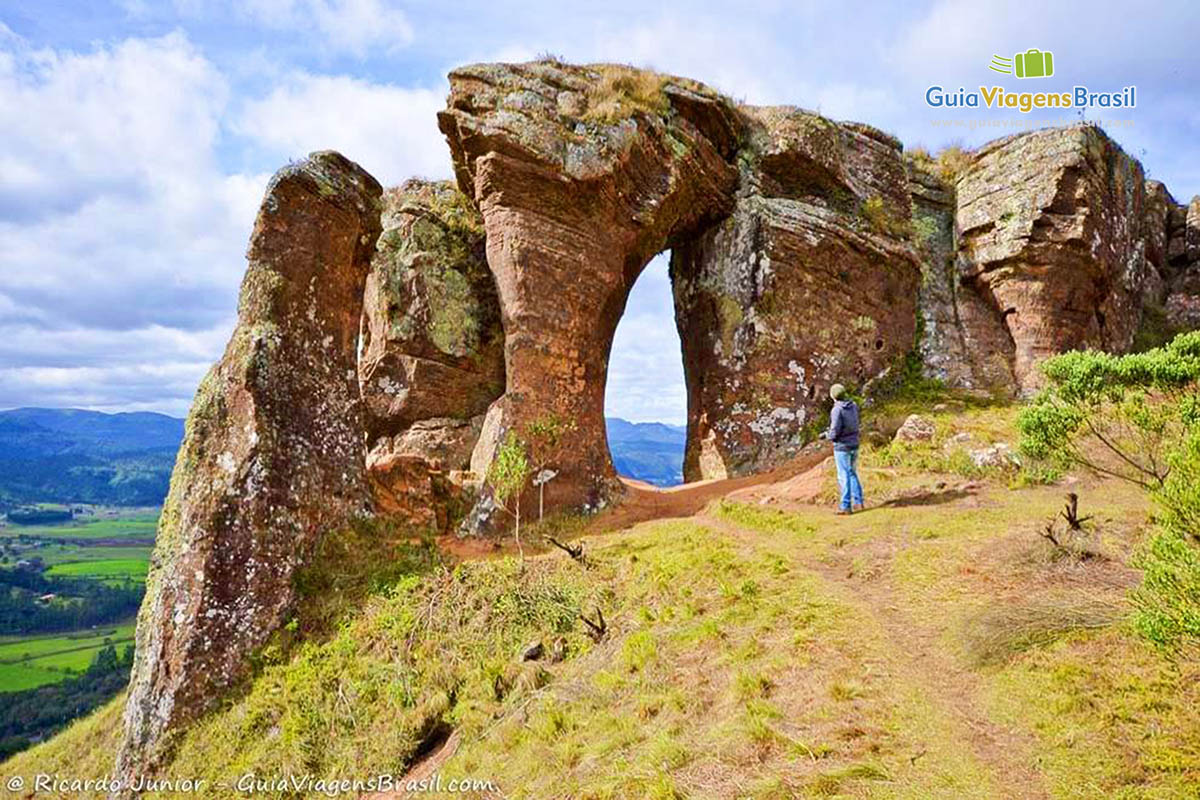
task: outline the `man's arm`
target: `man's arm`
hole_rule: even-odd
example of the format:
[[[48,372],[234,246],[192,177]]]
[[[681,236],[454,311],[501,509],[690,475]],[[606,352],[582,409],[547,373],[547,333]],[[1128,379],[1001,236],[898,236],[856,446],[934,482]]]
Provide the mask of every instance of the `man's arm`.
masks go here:
[[[842,425],[842,420],[841,407],[835,404],[831,413],[830,426],[824,437],[830,441],[835,441],[840,434]]]

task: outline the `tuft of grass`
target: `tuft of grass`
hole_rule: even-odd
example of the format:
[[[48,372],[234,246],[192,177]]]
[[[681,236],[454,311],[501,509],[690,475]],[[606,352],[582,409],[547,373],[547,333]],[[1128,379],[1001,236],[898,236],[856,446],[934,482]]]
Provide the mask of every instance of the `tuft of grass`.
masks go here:
[[[891,210],[887,208],[881,196],[873,194],[860,205],[859,214],[866,222],[871,231],[877,234],[902,239],[910,239],[913,235],[913,228],[910,222],[896,216]]]
[[[954,185],[974,162],[974,156],[971,152],[958,145],[949,145],[937,153],[935,160],[939,176],[949,184]]]
[[[1117,622],[1125,611],[1122,607],[1111,603],[1065,598],[1059,603],[1042,600],[989,607],[965,620],[960,635],[967,660],[975,667],[996,665],[1030,649],[1048,645],[1075,631],[1106,628]]]
[[[1119,626],[1072,634],[1058,647],[1034,650],[1004,667],[994,676],[989,700],[994,716],[1003,723],[1029,728],[1037,738],[1039,763],[1049,785],[1059,788],[1055,795],[1065,798],[1193,798],[1200,781],[1200,661],[1168,660]]]
[[[663,90],[669,81],[666,76],[648,69],[640,69],[625,65],[607,64],[594,67],[598,75],[587,91],[587,109],[583,118],[590,121],[611,124],[626,119],[639,112],[664,117],[670,113],[670,103]]]
[[[816,531],[816,527],[796,516],[779,509],[768,509],[757,506],[721,499],[713,507],[716,516],[721,519],[768,533],[776,534],[780,533],[797,536],[812,536]]]

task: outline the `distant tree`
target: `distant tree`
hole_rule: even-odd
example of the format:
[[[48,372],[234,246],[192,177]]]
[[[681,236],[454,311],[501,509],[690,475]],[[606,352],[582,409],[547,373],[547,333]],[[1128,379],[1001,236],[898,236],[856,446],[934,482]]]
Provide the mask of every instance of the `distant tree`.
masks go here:
[[[514,536],[523,562],[523,550],[520,537],[520,499],[532,471],[525,444],[511,431],[498,450],[487,475],[487,482],[498,505],[515,518]]]

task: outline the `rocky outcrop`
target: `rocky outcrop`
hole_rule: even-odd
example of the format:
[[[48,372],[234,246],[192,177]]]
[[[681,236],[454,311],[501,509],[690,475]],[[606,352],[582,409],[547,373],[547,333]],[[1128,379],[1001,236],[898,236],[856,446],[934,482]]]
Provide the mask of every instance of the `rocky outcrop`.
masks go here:
[[[1121,352],[1130,348],[1141,320],[1143,305],[1160,291],[1161,283],[1153,257],[1161,244],[1160,219],[1155,221],[1141,166],[1095,126],[1081,125],[1026,133],[992,142],[975,153],[972,164],[956,183],[957,271],[962,282],[973,285],[1001,317],[1013,343],[1013,373],[1018,389],[1027,393],[1039,385],[1038,362],[1052,354],[1087,347]]]
[[[1181,206],[1096,127],[1080,126],[1010,136],[942,167],[867,125],[832,121],[794,107],[741,107],[694,81],[611,65],[576,67],[545,60],[529,64],[472,66],[452,72],[448,108],[438,117],[452,154],[457,184],[411,181],[385,194],[370,176],[336,153],[319,153],[279,172],[270,183],[254,230],[235,335],[197,394],[164,511],[140,620],[119,770],[126,777],[152,769],[168,751],[168,733],[196,718],[245,672],[247,656],[285,620],[293,603],[292,577],[325,535],[368,511],[446,532],[469,507],[468,532],[495,528],[495,505],[482,481],[507,436],[525,441],[537,469],[556,473],[544,495],[546,510],[597,510],[621,495],[606,443],[603,407],[609,350],[631,288],[651,256],[668,249],[690,406],[685,476],[717,479],[768,469],[794,456],[823,422],[828,386],[836,380],[868,393],[896,371],[910,378],[916,352],[926,373],[952,385],[1008,394],[1036,389],[1039,359],[1075,347],[1127,350],[1200,323],[1200,198]],[[968,454],[978,463],[1011,464],[1011,453],[999,446]],[[933,429],[909,419],[899,438],[925,441]]]
[[[506,392],[491,408],[472,462],[477,472],[484,473],[498,444],[509,433],[526,437],[532,423],[549,420],[572,423],[554,452],[541,459],[559,473],[545,491],[546,507],[597,509],[621,492],[605,443],[603,409],[608,350],[631,287],[651,256],[696,236],[731,211],[737,172],[732,163],[740,134],[736,111],[728,101],[692,82],[616,66],[572,67],[544,60],[532,64],[471,66],[450,73],[451,94],[438,123],[449,141],[459,187],[477,204],[484,222],[488,263],[496,281],[505,332]],[[472,518],[476,529],[489,521],[484,512]]]
[[[999,314],[979,293],[974,282],[963,280],[957,259],[957,241],[955,231],[956,198],[953,173],[947,175],[926,155],[920,151],[908,154],[909,186],[912,208],[913,241],[921,261],[921,281],[918,297],[921,331],[919,350],[924,374],[952,386],[983,391],[995,395],[1011,395],[1015,389],[1013,371],[1014,343]]]
[[[383,231],[366,285],[362,333],[363,349],[359,367],[369,437],[395,436],[421,420],[437,418],[468,419],[483,414],[504,389],[503,332],[495,283],[487,264],[482,220],[474,206],[450,183],[412,180],[384,194]]]
[[[412,180],[384,194],[383,230],[366,284],[359,375],[366,412],[369,473],[378,510],[422,526],[431,525],[444,532],[453,521],[445,511],[448,497],[464,503],[474,484],[465,474],[488,407],[505,391],[504,335],[495,283],[487,263],[482,219],[472,202],[451,183]]]
[[[144,602],[138,619],[136,656],[125,714],[125,738],[119,765],[122,776],[141,774],[163,756],[167,733],[209,709],[245,672],[247,658],[285,618],[293,601],[292,578],[321,536],[369,509],[363,437],[364,424],[356,375],[356,350],[365,280],[380,230],[380,185],[356,165],[334,152],[321,152],[276,174],[267,188],[250,243],[236,329],[222,359],[205,378],[195,398],[160,523]]]
[[[684,466],[685,479],[723,478],[768,469],[792,458],[809,439],[828,403],[828,389],[835,381],[862,385],[878,377],[914,347],[918,266],[911,244],[907,181],[899,141],[865,125],[836,123],[798,108],[743,108],[747,133],[739,160],[739,187],[732,215],[700,235],[679,244],[672,252],[671,272],[688,389],[689,431]]]

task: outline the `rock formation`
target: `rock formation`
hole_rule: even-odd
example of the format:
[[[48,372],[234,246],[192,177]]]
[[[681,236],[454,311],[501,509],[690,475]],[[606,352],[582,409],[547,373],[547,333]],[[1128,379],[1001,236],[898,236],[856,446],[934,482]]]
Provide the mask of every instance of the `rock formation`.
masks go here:
[[[975,283],[963,277],[957,257],[955,223],[956,199],[952,173],[947,175],[923,153],[908,153],[913,226],[913,240],[921,261],[921,284],[918,297],[921,329],[919,354],[925,374],[952,386],[986,392],[998,396],[1010,395],[1017,389],[1013,371],[1014,345],[1000,312],[981,295]]]
[[[918,265],[907,239],[910,218],[905,169],[899,141],[865,125],[836,123],[796,108],[746,108],[746,139],[739,158],[740,178],[735,207],[728,218],[673,250],[671,269],[688,388],[689,432],[684,467],[685,479],[723,478],[771,468],[793,457],[808,440],[828,402],[828,387],[838,381],[863,385],[914,348]]]
[[[415,523],[446,530],[452,521],[445,512],[452,498],[465,500],[463,473],[467,469],[488,408],[504,391],[504,336],[495,284],[487,265],[482,220],[474,205],[449,182],[410,181],[384,194],[383,230],[366,284],[359,373],[366,414],[369,472],[379,512],[400,515]]]
[[[1036,366],[1043,358],[1066,350],[1090,347],[1120,352],[1129,348],[1140,323],[1143,303],[1157,293],[1160,283],[1157,266],[1146,255],[1154,252],[1152,227],[1160,229],[1164,220],[1147,217],[1147,190],[1141,166],[1094,126],[1080,125],[1064,129],[1047,129],[1000,139],[981,148],[955,186],[958,272],[962,281],[976,289],[1000,314],[1013,343],[1012,366],[1017,388],[1025,393],[1036,388],[1041,378]]]
[[[245,671],[247,656],[282,623],[292,602],[292,578],[321,535],[369,509],[363,440],[364,425],[356,375],[356,350],[365,280],[380,229],[380,185],[360,168],[337,153],[323,152],[278,172],[269,183],[251,239],[236,328],[224,355],[201,384],[192,407],[161,520],[136,635],[136,657],[125,715],[126,735],[118,769],[127,777],[153,767],[164,754],[165,735],[207,710]]]
[[[545,493],[548,506],[597,509],[620,493],[604,436],[603,405],[609,346],[633,284],[648,261],[658,252],[696,236],[731,210],[737,174],[732,162],[739,134],[736,111],[729,102],[701,86],[623,67],[580,68],[541,61],[533,64],[472,66],[452,72],[449,104],[438,121],[450,144],[459,188],[479,206],[486,232],[487,261],[495,277],[505,332],[506,392],[490,410],[471,465],[483,474],[499,441],[510,432],[527,437],[530,423],[551,420],[572,422],[559,448],[542,459],[559,473]]]
[[[247,657],[285,618],[293,602],[291,580],[321,536],[368,510],[446,532],[466,514],[464,532],[487,532],[500,522],[485,479],[501,441],[523,439],[538,466],[558,473],[545,489],[546,510],[595,511],[622,495],[606,444],[603,408],[609,351],[630,290],[649,259],[668,248],[690,409],[685,476],[712,479],[769,469],[791,458],[823,422],[828,385],[836,380],[866,391],[918,369],[951,385],[1011,395],[1036,389],[1039,359],[1073,347],[1127,350],[1200,323],[1200,197],[1182,207],[1098,128],[1082,125],[1011,136],[941,165],[867,125],[831,121],[798,108],[741,106],[692,81],[613,65],[578,67],[545,60],[528,64],[471,66],[452,72],[449,104],[437,120],[448,141],[457,185],[412,180],[384,195],[373,178],[336,153],[320,153],[277,174],[268,188],[251,242],[237,328],[224,356],[199,388],[165,508],[139,626],[121,770],[126,775],[156,764],[169,732],[197,717],[244,673]],[[547,422],[560,430],[557,443],[538,437]],[[525,493],[526,515],[537,508],[532,487]]]

